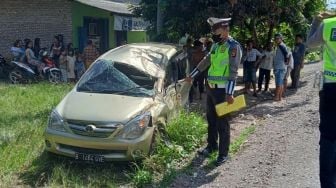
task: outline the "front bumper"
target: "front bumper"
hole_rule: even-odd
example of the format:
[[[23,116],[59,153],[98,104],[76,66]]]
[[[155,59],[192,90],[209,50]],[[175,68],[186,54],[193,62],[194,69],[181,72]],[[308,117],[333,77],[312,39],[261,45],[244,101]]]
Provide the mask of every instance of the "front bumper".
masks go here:
[[[47,128],[45,133],[46,151],[48,151],[57,154],[74,158],[76,153],[92,154],[97,155],[104,156],[105,161],[127,161],[131,160],[138,159],[149,153],[153,135],[154,131],[154,127],[148,127],[145,131],[142,136],[138,138],[133,140],[129,140],[117,138],[98,138],[78,135],[67,132],[62,132]]]

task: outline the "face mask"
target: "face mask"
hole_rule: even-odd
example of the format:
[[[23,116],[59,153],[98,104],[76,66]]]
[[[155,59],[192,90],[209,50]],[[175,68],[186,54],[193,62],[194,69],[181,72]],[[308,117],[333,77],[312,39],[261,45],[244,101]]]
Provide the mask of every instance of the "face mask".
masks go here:
[[[215,43],[216,41],[216,43],[221,41],[222,39],[221,40],[221,35],[219,34],[217,35],[213,35],[212,38]]]

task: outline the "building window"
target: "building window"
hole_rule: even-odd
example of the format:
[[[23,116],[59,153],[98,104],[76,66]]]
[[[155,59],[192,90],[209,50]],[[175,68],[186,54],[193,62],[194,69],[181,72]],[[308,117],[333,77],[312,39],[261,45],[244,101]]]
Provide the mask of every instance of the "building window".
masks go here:
[[[89,35],[97,35],[97,24],[95,23],[89,23]]]

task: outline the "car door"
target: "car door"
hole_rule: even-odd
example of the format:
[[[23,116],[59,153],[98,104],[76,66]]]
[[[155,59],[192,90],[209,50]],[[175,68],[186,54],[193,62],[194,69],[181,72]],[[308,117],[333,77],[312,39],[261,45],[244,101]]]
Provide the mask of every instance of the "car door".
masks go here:
[[[188,102],[189,96],[189,92],[192,85],[191,83],[185,82],[185,78],[189,75],[190,71],[190,66],[186,52],[182,52],[174,58],[174,62],[176,63],[176,67],[177,73],[178,74],[177,79],[175,82],[175,86],[177,94],[177,105],[180,105],[176,107],[178,107],[185,106]]]
[[[186,53],[184,52],[180,52],[182,53],[177,54],[169,63],[167,70],[165,89],[165,100],[167,104],[169,109],[174,110],[179,108],[182,107],[187,104],[189,95],[189,91],[191,87],[191,84],[184,81],[184,80],[189,73],[189,64]]]

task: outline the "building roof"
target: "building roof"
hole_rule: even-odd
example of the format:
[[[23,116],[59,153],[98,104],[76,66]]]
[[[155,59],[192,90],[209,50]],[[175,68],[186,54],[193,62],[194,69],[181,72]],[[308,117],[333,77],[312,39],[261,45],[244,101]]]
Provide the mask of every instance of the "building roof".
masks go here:
[[[138,2],[140,1],[134,0],[74,0],[76,1],[86,5],[109,11],[114,13],[121,14],[129,15],[133,15],[132,11],[130,10],[130,6],[133,5],[138,5]]]

